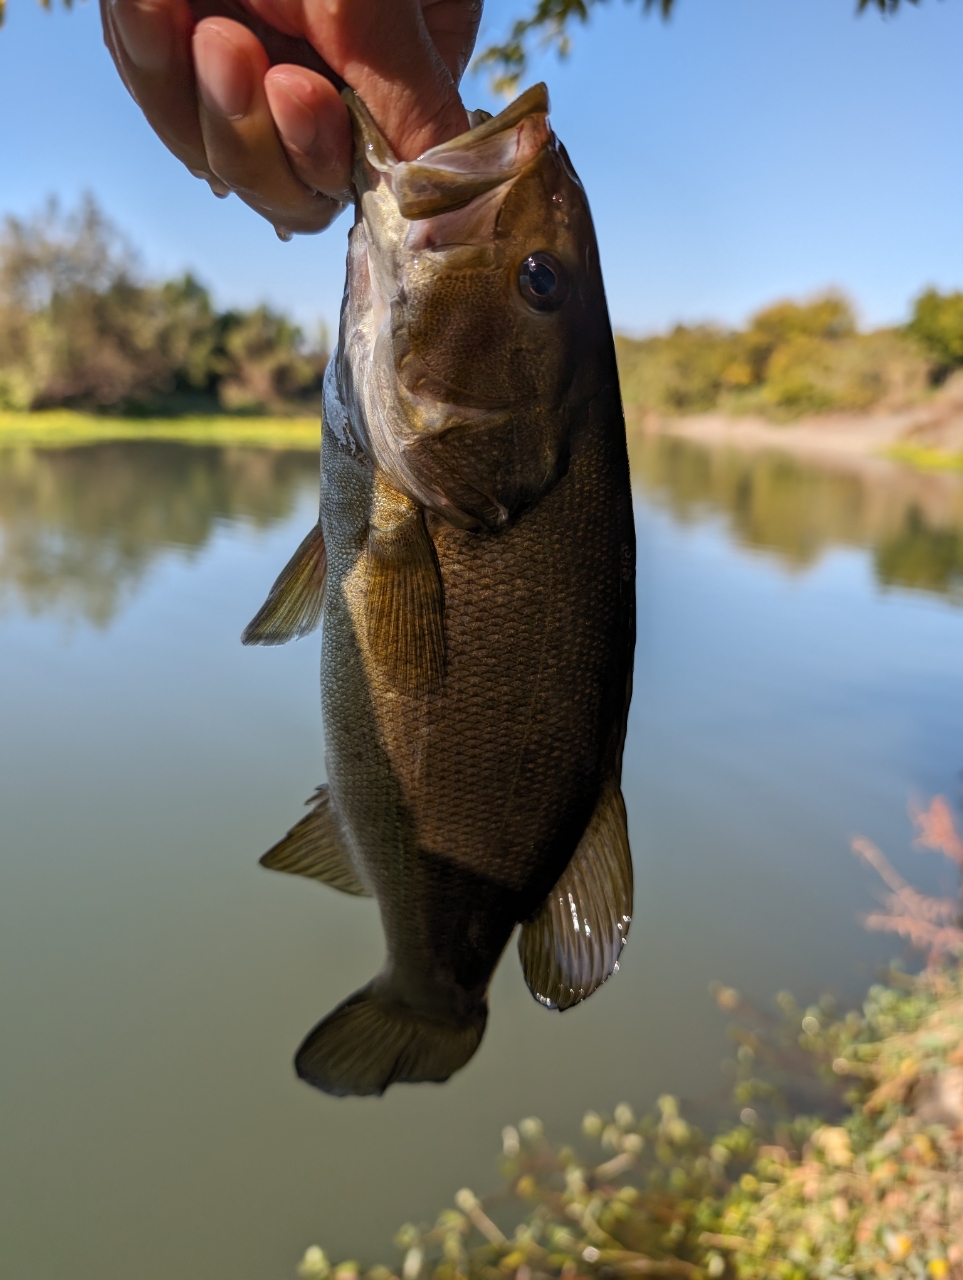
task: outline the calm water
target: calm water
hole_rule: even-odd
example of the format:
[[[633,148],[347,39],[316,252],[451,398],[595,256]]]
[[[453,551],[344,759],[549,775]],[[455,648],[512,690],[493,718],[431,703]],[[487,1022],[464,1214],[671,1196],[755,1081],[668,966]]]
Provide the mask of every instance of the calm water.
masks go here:
[[[908,794],[957,793],[963,758],[963,499],[954,480],[883,470],[868,476],[829,475],[779,458],[748,459],[662,443],[637,452],[640,639],[624,781],[636,862],[637,912],[621,973],[587,1004],[559,1017],[532,1002],[511,949],[494,981],[488,1034],[475,1060],[446,1087],[394,1088],[382,1101],[326,1099],[294,1080],[290,1054],[316,1019],[375,972],[383,947],[374,905],[260,870],[256,858],[292,821],[322,775],[316,637],[280,650],[243,650],[236,638],[280,566],[315,518],[316,462],[307,456],[142,445],[0,455],[0,1021],[0,1275],[26,1280],[287,1280],[307,1244],[366,1262],[393,1255],[390,1237],[403,1220],[431,1218],[459,1187],[492,1188],[501,1126],[534,1112],[559,1136],[572,1136],[583,1110],[629,1100],[642,1109],[666,1089],[703,1103],[723,1090],[724,1026],[706,991],[715,977],[764,1000],[786,986],[805,999],[828,987],[855,998],[892,946],[857,925],[875,887],[846,849],[852,832],[869,834],[919,883],[934,888],[946,873],[909,849]]]

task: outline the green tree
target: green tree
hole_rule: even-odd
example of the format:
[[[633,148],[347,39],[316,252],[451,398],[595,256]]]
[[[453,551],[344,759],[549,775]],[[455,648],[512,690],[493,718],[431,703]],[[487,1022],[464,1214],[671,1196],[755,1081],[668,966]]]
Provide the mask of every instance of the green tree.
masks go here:
[[[956,368],[963,366],[963,291],[943,295],[933,288],[925,291],[915,302],[912,318],[905,331],[917,341],[933,362],[932,374],[934,382],[941,382]]]
[[[55,202],[31,220],[7,218],[0,232],[0,408],[25,409],[64,406],[96,411],[157,412],[197,408],[280,412],[318,398],[327,356],[322,343],[311,347],[293,322],[263,306],[247,311],[217,312],[206,289],[190,274],[160,284],[144,280],[130,246],[88,197],[75,212],[63,214]]]

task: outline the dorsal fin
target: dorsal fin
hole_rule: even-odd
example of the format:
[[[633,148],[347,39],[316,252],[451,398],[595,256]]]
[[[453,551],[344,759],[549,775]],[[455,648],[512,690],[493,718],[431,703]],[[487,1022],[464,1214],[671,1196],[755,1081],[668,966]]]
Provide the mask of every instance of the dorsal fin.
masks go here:
[[[322,611],[327,562],[323,532],[320,519],[299,546],[274,583],[264,604],[242,633],[242,644],[278,645],[307,635],[318,626]]]
[[[306,803],[314,805],[312,811],[291,828],[287,835],[262,856],[259,863],[266,868],[316,880],[342,892],[358,896],[371,896],[359,879],[342,847],[341,837],[330,806],[328,787],[322,784]]]
[[[614,779],[604,787],[592,817],[570,863],[536,914],[523,924],[518,946],[527,984],[538,1002],[562,1011],[590,996],[618,967],[619,956],[626,939],[632,911],[633,880],[624,803],[618,783]]]
[[[423,511],[413,500],[394,489],[377,473],[367,548],[365,612],[367,636],[371,659],[393,688],[410,696],[435,691],[440,685],[444,674],[445,650],[442,584],[433,544],[426,528]]]

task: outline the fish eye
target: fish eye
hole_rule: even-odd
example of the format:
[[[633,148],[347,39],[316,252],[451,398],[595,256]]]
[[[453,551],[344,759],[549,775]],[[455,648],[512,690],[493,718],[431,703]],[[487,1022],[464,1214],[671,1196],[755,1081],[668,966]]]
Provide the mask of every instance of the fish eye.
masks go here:
[[[545,252],[535,252],[526,257],[520,265],[518,276],[518,285],[520,293],[529,306],[538,311],[553,311],[562,306],[568,294],[567,281],[563,267],[553,255]]]

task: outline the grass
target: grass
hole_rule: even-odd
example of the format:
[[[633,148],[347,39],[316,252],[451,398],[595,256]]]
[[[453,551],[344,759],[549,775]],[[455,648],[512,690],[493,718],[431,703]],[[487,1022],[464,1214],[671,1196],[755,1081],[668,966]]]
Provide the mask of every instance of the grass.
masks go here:
[[[899,444],[883,451],[886,456],[905,462],[921,470],[963,470],[963,453],[955,452],[928,446],[912,444]]]
[[[108,417],[66,410],[50,410],[33,412],[0,411],[0,447],[60,448],[116,441],[148,440],[198,445],[253,447],[293,450],[317,451],[320,439],[320,418],[215,415],[142,418]]]

